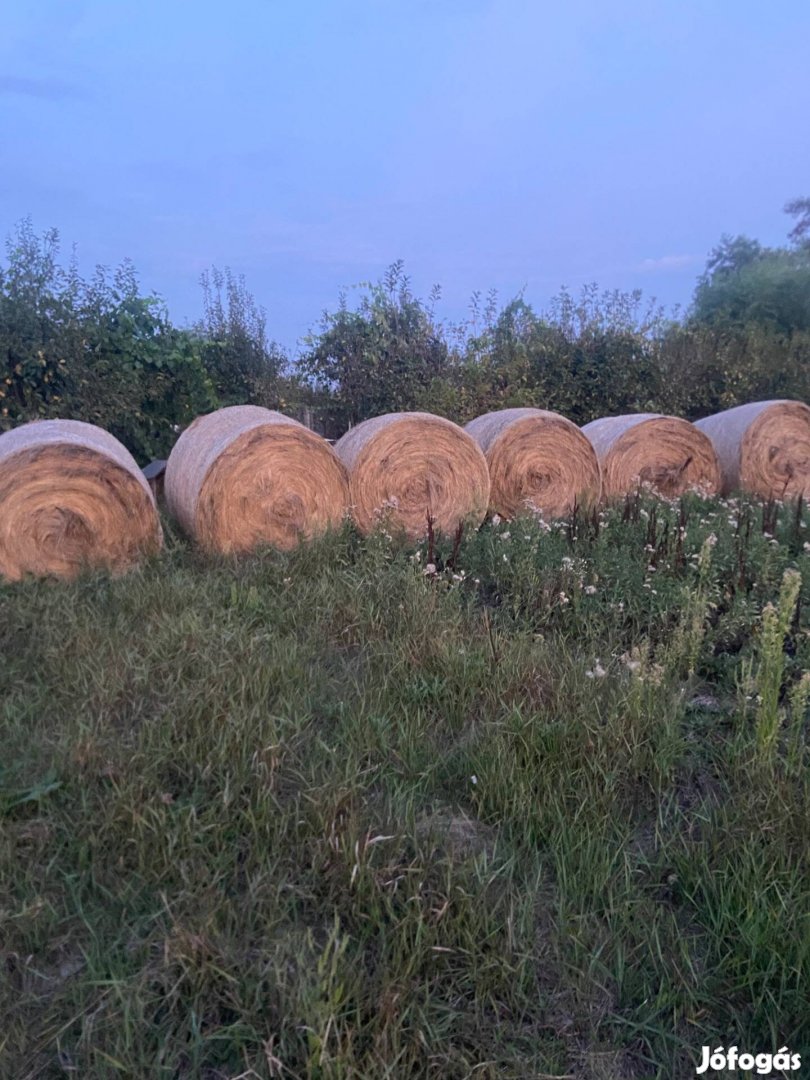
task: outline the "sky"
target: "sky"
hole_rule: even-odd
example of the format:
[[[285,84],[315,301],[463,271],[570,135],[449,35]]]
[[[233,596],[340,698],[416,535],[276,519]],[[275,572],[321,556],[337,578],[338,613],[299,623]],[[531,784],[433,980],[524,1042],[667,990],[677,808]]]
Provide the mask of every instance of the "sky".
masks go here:
[[[176,324],[185,325],[201,316],[200,274],[212,266],[232,268],[267,312],[269,335],[292,352],[344,289],[379,278],[394,260],[403,259],[415,293],[425,298],[434,282],[443,286],[438,314],[454,321],[465,316],[472,291],[496,288],[503,303],[519,293],[541,311],[562,285],[642,290],[669,307],[687,304],[707,255],[725,231],[783,244],[790,222],[782,211],[787,199],[810,193],[810,7],[805,0],[572,0],[552,5],[536,0],[34,0],[0,0],[0,235],[29,215],[37,232],[56,226],[67,251],[75,241],[82,271],[133,259],[144,291],[162,295]]]

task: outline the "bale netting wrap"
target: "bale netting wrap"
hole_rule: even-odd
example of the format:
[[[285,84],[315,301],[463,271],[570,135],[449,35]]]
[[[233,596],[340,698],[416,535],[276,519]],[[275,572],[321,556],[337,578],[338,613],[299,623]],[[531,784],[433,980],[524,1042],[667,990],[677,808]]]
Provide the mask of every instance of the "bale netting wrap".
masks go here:
[[[92,424],[71,420],[47,420],[28,423],[0,435],[0,576],[14,582],[27,574],[72,578],[85,567],[104,567],[117,574],[130,568],[143,556],[161,549],[163,536],[153,496],[139,467],[125,447],[110,434]]]
[[[209,553],[247,553],[265,545],[289,551],[303,539],[310,539],[341,523],[347,511],[348,483],[345,469],[328,443],[296,420],[265,408],[247,405],[227,407],[197,418],[180,436],[168,459],[163,487],[168,509],[188,535]]]
[[[383,517],[393,529],[415,539],[425,534],[429,516],[438,532],[452,533],[462,524],[480,525],[487,512],[490,484],[486,460],[476,441],[460,427],[449,420],[424,412],[401,412],[369,419],[349,430],[337,443],[335,449],[349,471],[351,509],[356,525],[362,533],[369,533]]]
[[[720,467],[710,438],[685,419],[657,414],[644,413],[598,419],[581,428],[594,447],[602,470],[603,493],[606,498],[620,498],[644,486],[666,498],[677,497],[690,489],[714,495],[720,490],[721,478]]]
[[[598,501],[601,493],[600,467],[595,451],[587,438],[573,422],[555,412],[534,408],[513,408],[483,414],[466,425],[465,430],[474,438],[485,454],[491,479],[490,510],[508,519],[525,510],[536,512],[547,518],[564,517],[571,513],[575,505],[588,505]]]
[[[745,404],[697,421],[695,425],[711,439],[721,465],[723,494],[741,490],[769,499],[810,498],[810,408],[801,401],[773,400]]]

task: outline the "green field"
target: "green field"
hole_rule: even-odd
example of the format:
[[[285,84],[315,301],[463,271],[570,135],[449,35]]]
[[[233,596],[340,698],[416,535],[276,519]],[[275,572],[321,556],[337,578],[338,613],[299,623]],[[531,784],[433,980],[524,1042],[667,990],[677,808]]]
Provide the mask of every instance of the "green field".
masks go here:
[[[619,1078],[693,1076],[702,1044],[758,1051],[810,1051],[810,782],[806,726],[810,681],[810,525],[802,507],[688,499],[682,505],[631,499],[622,507],[549,527],[531,520],[484,526],[478,533],[408,547],[380,533],[364,541],[349,529],[287,555],[268,553],[234,561],[204,559],[171,534],[166,554],[123,579],[91,574],[71,584],[32,582],[0,589],[0,1076],[14,1080],[37,1077],[230,1078]]]

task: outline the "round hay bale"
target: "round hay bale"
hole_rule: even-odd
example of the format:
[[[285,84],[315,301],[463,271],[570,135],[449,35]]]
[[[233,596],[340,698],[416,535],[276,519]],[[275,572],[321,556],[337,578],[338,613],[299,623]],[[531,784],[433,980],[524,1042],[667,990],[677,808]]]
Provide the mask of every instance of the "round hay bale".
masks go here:
[[[696,422],[695,426],[711,439],[721,466],[723,494],[739,489],[768,498],[780,499],[810,496],[810,408],[800,401],[774,400],[745,404],[713,415]]]
[[[142,555],[159,550],[164,540],[152,492],[136,462],[119,441],[96,425],[72,420],[45,420],[28,423],[0,435],[0,576],[14,582],[28,574],[72,578],[84,567],[106,567],[115,573],[123,572],[137,562]]]
[[[163,487],[168,508],[185,532],[209,553],[248,553],[265,544],[286,551],[340,523],[345,514],[348,500],[347,472],[327,442],[296,420],[265,408],[246,405],[227,407],[197,418],[180,436],[168,459]]]
[[[487,512],[490,484],[486,460],[477,443],[461,427],[443,418],[423,412],[401,412],[369,419],[352,428],[337,442],[335,449],[349,472],[351,509],[356,525],[363,534],[370,532],[383,514],[395,529],[403,531],[411,539],[424,535],[429,515],[438,531],[452,534],[462,522],[479,526]]]
[[[689,490],[699,490],[709,494],[718,493],[721,482],[720,467],[710,439],[689,422],[675,417],[646,413],[603,418],[585,425],[582,430],[594,446],[602,470],[603,492],[607,499],[622,497],[641,487],[647,487],[665,498],[677,497]]]
[[[478,443],[486,457],[491,480],[490,509],[505,518],[512,518],[522,510],[533,510],[548,518],[563,517],[571,513],[575,505],[598,502],[601,492],[600,468],[595,451],[587,438],[573,422],[554,412],[533,408],[513,408],[487,413],[468,423],[465,429]]]

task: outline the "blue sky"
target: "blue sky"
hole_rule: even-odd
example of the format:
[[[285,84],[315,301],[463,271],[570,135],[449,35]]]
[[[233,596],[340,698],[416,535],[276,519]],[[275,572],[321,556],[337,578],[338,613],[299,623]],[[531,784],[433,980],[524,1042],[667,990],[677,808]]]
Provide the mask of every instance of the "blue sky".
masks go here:
[[[402,257],[418,295],[437,282],[444,287],[440,315],[463,317],[471,291],[496,287],[504,302],[519,291],[540,309],[561,284],[643,289],[668,305],[688,302],[707,253],[723,232],[748,233],[767,243],[783,243],[789,224],[781,209],[790,197],[810,194],[810,4],[797,0],[768,5],[747,0],[569,0],[561,5],[524,0],[72,0],[0,0],[0,233],[28,214],[39,231],[56,225],[66,246],[76,240],[82,269],[133,258],[145,290],[161,293],[179,324],[200,315],[199,274],[208,266],[231,266],[267,310],[270,334],[291,349],[345,285],[378,278],[390,262]]]

